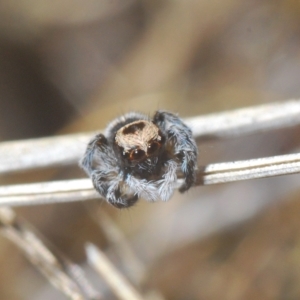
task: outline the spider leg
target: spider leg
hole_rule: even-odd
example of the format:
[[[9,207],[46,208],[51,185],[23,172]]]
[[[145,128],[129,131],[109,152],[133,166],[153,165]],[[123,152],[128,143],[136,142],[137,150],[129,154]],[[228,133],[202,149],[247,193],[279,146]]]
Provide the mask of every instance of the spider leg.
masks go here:
[[[160,199],[159,188],[158,182],[154,181],[149,181],[145,179],[140,179],[128,174],[126,179],[126,183],[130,189],[135,191],[136,195],[138,195],[138,197],[141,197],[148,201],[154,202]]]
[[[117,162],[111,149],[108,144],[106,137],[102,134],[98,134],[90,141],[88,145],[82,160],[81,159],[80,165],[91,178],[94,186],[97,192],[111,204],[118,208],[125,208],[134,205],[138,199],[138,195],[131,193],[127,194],[121,193],[121,186],[123,179],[123,175],[117,166]]]
[[[158,191],[160,195],[160,197],[163,201],[167,201],[172,196],[177,179],[177,164],[174,160],[171,160],[167,161],[164,167],[165,167],[165,173],[162,178],[163,179],[159,180],[159,189]]]
[[[88,144],[86,150],[82,159],[79,164],[90,177],[92,175],[91,174],[94,169],[94,158],[96,153],[99,154],[104,150],[105,151],[108,146],[107,144],[107,140],[103,134],[97,134]]]
[[[157,111],[152,121],[164,130],[168,140],[173,144],[174,150],[174,154],[180,161],[180,166],[185,178],[185,182],[179,189],[180,192],[184,192],[190,188],[194,184],[196,179],[197,157],[198,151],[197,146],[193,137],[191,129],[182,122],[182,120],[175,115],[171,113],[163,111]]]
[[[138,201],[138,195],[130,193],[121,193],[121,185],[122,179],[117,175],[113,172],[107,173],[100,171],[93,171],[91,178],[94,186],[98,193],[104,198],[111,204],[116,207],[120,209],[125,208],[132,206]]]

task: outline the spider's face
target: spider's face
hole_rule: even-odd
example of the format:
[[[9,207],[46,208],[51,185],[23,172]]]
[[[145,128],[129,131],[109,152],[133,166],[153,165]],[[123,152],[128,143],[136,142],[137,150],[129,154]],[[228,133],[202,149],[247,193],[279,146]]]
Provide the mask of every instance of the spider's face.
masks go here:
[[[140,120],[128,124],[119,129],[116,134],[115,141],[120,151],[122,157],[125,161],[126,165],[132,166],[136,165],[145,161],[157,161],[156,157],[160,155],[164,147],[165,142],[165,138],[160,130],[156,125],[149,121],[144,120]]]

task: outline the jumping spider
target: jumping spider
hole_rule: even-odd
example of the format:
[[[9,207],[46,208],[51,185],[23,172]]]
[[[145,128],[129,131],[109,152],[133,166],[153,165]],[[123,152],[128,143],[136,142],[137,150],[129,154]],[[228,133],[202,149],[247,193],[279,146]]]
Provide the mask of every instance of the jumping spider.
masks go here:
[[[167,201],[173,193],[179,172],[184,176],[184,182],[180,188],[180,192],[186,192],[195,182],[197,163],[197,147],[192,135],[190,128],[185,125],[180,118],[173,114],[165,111],[157,111],[152,120],[145,115],[133,112],[127,114],[111,122],[105,131],[105,135],[101,134],[96,135],[89,143],[80,164],[85,171],[91,178],[94,186],[100,195],[117,208],[126,208],[135,204],[140,197],[150,201],[162,200]]]

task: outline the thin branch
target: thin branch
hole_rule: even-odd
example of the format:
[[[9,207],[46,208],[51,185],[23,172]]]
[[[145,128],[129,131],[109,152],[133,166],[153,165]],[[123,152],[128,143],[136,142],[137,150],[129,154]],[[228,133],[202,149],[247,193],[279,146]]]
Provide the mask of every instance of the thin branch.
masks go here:
[[[16,206],[31,205],[52,203],[61,202],[70,202],[79,201],[98,198],[99,196],[93,188],[91,181],[87,177],[86,179],[72,180],[58,181],[38,183],[14,185],[8,186],[0,186],[0,205],[11,206]],[[61,187],[65,185],[64,191],[61,191]]]
[[[3,173],[3,174],[12,172],[52,166],[57,166],[68,165],[76,163],[82,155],[90,137],[94,134],[90,133],[79,134],[60,136],[22,140],[18,141],[4,142],[0,144],[0,174]]]
[[[197,185],[208,185],[267,177],[291,174],[300,173],[300,153],[292,154],[241,161],[218,163],[199,168]],[[16,206],[41,204],[58,202],[81,201],[90,199],[99,198],[99,194],[97,194],[93,187],[90,179],[77,179],[72,180],[48,182],[7,186],[0,187],[0,205]],[[183,181],[179,178],[178,185]]]
[[[117,252],[124,265],[128,271],[128,275],[133,281],[136,285],[140,285],[144,281],[146,272],[145,268],[143,264],[139,259],[130,245],[124,234],[107,213],[103,210],[97,209],[90,209],[90,214],[94,220],[100,227],[105,235],[110,244]]]
[[[234,136],[266,130],[294,126],[300,123],[300,100],[292,100],[279,103],[275,103],[214,114],[186,119],[185,122],[191,127],[196,138],[218,138]],[[0,144],[0,173],[7,173],[30,169],[73,164],[76,164],[82,155],[89,140],[95,134],[95,132],[61,136],[26,140],[20,141],[4,142]]]
[[[145,298],[138,293],[138,292],[127,280],[113,265],[110,261],[105,254],[92,244],[87,244],[86,249],[87,258],[89,263],[104,279],[111,288],[115,295],[121,300],[142,300]]]
[[[23,221],[17,218],[13,210],[7,207],[0,207],[0,225],[1,233],[16,245],[28,258],[31,262],[51,283],[54,286],[70,299],[74,300],[95,299],[100,299],[99,293],[93,289],[89,283],[84,279],[83,281],[82,275],[83,273],[79,266],[72,263],[61,255],[50,250],[38,235],[33,228]]]
[[[109,243],[111,248],[117,253],[120,260],[122,264],[127,271],[126,274],[137,287],[143,286],[145,279],[146,269],[143,263],[138,257],[125,236],[121,229],[106,212],[102,209],[95,209],[90,206],[88,206],[91,215],[94,220],[100,227]],[[146,291],[143,287],[144,294],[143,292],[144,299],[159,300],[164,300],[165,298],[159,290],[147,287]]]
[[[291,154],[271,157],[247,160],[243,161],[228,162],[224,163],[212,164],[205,167],[203,173],[199,177],[198,184],[207,185],[230,182],[252,179],[299,173],[300,171],[300,153],[295,154]]]
[[[192,128],[194,136],[197,138],[219,138],[239,136],[252,133],[268,130],[294,126],[300,124],[300,100],[291,100],[283,102],[273,103],[245,108],[224,112],[212,114],[205,116],[186,119],[187,124]]]

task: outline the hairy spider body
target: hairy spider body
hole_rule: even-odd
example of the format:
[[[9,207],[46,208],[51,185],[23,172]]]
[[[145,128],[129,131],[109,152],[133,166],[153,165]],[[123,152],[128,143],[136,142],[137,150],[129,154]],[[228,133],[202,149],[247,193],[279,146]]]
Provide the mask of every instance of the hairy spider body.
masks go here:
[[[145,115],[138,113],[129,113],[111,122],[108,126],[104,134],[97,134],[89,143],[80,165],[91,178],[94,186],[100,195],[117,208],[126,208],[135,204],[140,197],[150,201],[155,201],[159,199],[165,201],[169,199],[173,193],[178,173],[182,172],[185,181],[179,189],[181,193],[187,190],[194,184],[197,164],[197,147],[190,129],[174,114],[163,111],[157,111],[152,119]]]

